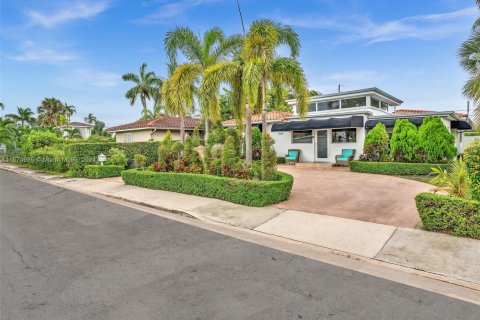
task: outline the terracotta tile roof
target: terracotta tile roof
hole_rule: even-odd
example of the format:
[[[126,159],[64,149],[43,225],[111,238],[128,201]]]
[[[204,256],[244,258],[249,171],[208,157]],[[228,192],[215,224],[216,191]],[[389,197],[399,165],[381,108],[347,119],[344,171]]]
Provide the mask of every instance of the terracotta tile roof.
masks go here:
[[[153,119],[142,120],[131,123],[121,125],[108,128],[107,131],[120,131],[132,129],[151,128],[180,129],[180,125],[181,121],[180,117],[172,116],[164,116]],[[201,118],[185,117],[185,129],[193,129],[198,126],[199,126],[201,122]]]
[[[395,114],[423,114],[435,112],[431,110],[427,110],[409,109],[399,109],[397,110],[396,110]]]
[[[292,114],[288,112],[278,111],[270,111],[272,112],[267,112],[267,122],[270,121],[278,121],[278,120],[282,121],[291,116]],[[252,123],[261,123],[262,119],[262,114],[253,114],[251,118]],[[236,124],[236,120],[232,119],[228,120],[222,121],[222,125],[227,126],[234,125]]]

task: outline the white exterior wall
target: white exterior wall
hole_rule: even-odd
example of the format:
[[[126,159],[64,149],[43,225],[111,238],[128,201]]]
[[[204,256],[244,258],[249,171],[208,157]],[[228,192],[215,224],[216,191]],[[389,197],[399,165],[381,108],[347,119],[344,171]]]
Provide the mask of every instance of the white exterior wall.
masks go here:
[[[462,133],[457,136],[460,136],[461,134],[461,142],[459,142],[457,146],[458,152],[458,153],[463,154],[464,151],[467,146],[474,141],[479,140],[480,140],[480,136],[465,136],[464,133]]]

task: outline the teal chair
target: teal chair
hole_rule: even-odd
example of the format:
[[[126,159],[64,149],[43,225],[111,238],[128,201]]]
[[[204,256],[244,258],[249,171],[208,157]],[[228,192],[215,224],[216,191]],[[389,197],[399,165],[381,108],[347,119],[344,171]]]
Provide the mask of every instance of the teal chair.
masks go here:
[[[299,149],[290,149],[289,148],[288,153],[285,158],[287,164],[293,164],[299,161],[300,151]]]
[[[336,162],[335,166],[349,166],[350,160],[351,162],[354,158],[355,154],[355,149],[342,149],[342,153],[341,155],[337,155],[335,156]]]

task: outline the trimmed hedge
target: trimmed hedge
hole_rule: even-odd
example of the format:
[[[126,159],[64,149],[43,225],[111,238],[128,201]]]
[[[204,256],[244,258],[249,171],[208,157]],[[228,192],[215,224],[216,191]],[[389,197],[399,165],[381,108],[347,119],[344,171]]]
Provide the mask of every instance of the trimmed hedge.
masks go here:
[[[86,165],[83,172],[85,177],[89,178],[93,178],[97,179],[102,178],[115,177],[120,176],[122,171],[124,170],[124,166],[112,165]]]
[[[28,161],[19,161],[22,162],[26,162],[30,164],[34,167],[43,170],[59,172],[65,172],[68,170],[66,162],[64,158],[64,151],[53,147],[45,147],[34,150],[30,153],[30,157],[23,158]]]
[[[119,143],[112,142],[104,143],[85,143],[69,145],[65,147],[65,156],[69,161],[69,168],[73,176],[83,176],[84,165],[97,164],[98,162],[97,158],[100,153],[107,155],[107,162],[108,160],[108,154],[111,148],[117,148],[123,150],[129,159],[133,159],[135,154],[142,154],[146,156],[146,164],[147,166],[158,160],[157,159],[157,154],[160,143],[159,141],[154,141],[150,142],[141,142]]]
[[[179,173],[169,172],[157,172],[133,169],[122,171],[121,175],[125,184],[153,189],[157,189],[220,199],[243,205],[258,207],[277,203],[288,199],[292,188],[293,180],[292,176],[281,172],[277,173],[279,179],[274,181],[266,181],[246,180],[222,177],[205,174]]]
[[[427,175],[431,173],[433,167],[439,166],[443,169],[448,169],[450,165],[446,164],[413,163],[389,162],[381,162],[359,161],[357,160],[350,163],[350,170],[354,172],[367,173],[390,175]]]
[[[480,239],[480,201],[469,200],[443,195],[428,193],[421,193],[416,196],[416,205],[421,219],[423,223],[423,227],[427,230],[446,232],[456,236],[462,236]]]

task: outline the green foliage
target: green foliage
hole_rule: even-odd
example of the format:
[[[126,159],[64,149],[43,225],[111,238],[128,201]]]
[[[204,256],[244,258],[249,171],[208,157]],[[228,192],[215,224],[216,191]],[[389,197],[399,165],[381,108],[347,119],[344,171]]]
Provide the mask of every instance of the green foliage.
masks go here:
[[[135,167],[137,168],[141,168],[141,169],[145,168],[146,161],[146,157],[144,155],[140,154],[135,154],[134,157]]]
[[[285,164],[286,162],[286,161],[285,157],[277,157],[276,159],[276,163],[279,164]]]
[[[284,173],[277,173],[277,180],[271,181],[259,181],[220,177],[211,175],[186,173],[160,172],[129,170],[122,171],[122,178],[126,184],[153,189],[158,189],[220,199],[248,206],[264,206],[280,202],[288,199],[292,187],[293,177]]]
[[[226,133],[222,126],[218,125],[215,125],[211,128],[208,139],[206,143],[206,146],[211,148],[213,145],[218,144],[223,144],[225,140],[226,137]]]
[[[237,146],[235,140],[234,136],[228,136],[225,141],[223,146],[221,158],[222,170],[222,174],[227,177],[232,176],[232,172],[236,167],[240,159],[239,159]]]
[[[389,137],[386,131],[386,128],[384,124],[379,122],[367,133],[364,144],[364,155],[362,160],[373,161],[383,161],[387,160],[388,149]]]
[[[29,159],[31,165],[38,169],[43,170],[59,172],[67,172],[67,166],[63,150],[53,147],[46,146],[48,147],[42,147],[34,150],[30,153],[30,157],[24,159]]]
[[[160,142],[156,141],[151,142],[141,142],[119,143],[84,143],[68,145],[65,148],[65,155],[69,160],[68,165],[72,175],[77,176],[82,176],[84,166],[90,164],[96,164],[99,153],[108,154],[111,148],[117,148],[123,150],[128,158],[132,159],[135,154],[142,154],[146,156],[146,165],[149,165],[157,160],[158,155],[157,154]]]
[[[480,132],[466,132],[465,131],[464,136],[480,136]]]
[[[240,148],[241,144],[241,140],[240,133],[235,127],[228,127],[226,130],[226,137],[227,137],[231,136],[234,140],[235,149],[237,150],[237,155],[240,156],[241,152]]]
[[[276,175],[276,161],[277,157],[275,149],[273,146],[274,145],[274,141],[269,134],[265,132],[262,137],[262,157],[261,161],[262,169],[262,177],[261,175],[262,180],[273,180]]]
[[[476,140],[467,146],[464,151],[464,160],[466,164],[468,172],[469,179],[470,181],[472,199],[473,198],[480,201],[480,140]]]
[[[172,138],[172,135],[169,129],[165,134],[161,142],[161,145],[163,145],[168,149],[166,150],[171,150],[171,148],[174,142]]]
[[[110,142],[115,142],[115,139],[114,139],[109,136],[105,136],[94,134],[87,138],[85,142],[93,143]]]
[[[26,143],[24,147],[24,151],[27,156],[31,151],[48,146],[52,146],[61,142],[62,140],[58,135],[52,132],[48,131],[41,130],[32,131],[28,136]]]
[[[390,142],[390,155],[393,160],[399,162],[415,162],[416,158],[416,153],[418,146],[418,131],[416,126],[406,119],[396,120],[395,124]]]
[[[262,133],[259,128],[255,126],[256,127],[252,127],[252,149],[253,159],[257,160],[261,158],[262,140]]]
[[[110,164],[117,166],[122,166],[124,167],[124,169],[127,164],[128,160],[126,155],[124,151],[118,148],[111,148],[109,152],[109,156],[106,161]]]
[[[200,146],[201,144],[201,140],[200,135],[199,128],[197,125],[194,129],[192,136],[192,142],[195,147]]]
[[[193,138],[194,137],[188,136],[185,140],[183,152],[183,159],[185,162],[185,166],[188,167],[192,167],[189,169],[195,169],[195,172],[199,167],[201,167],[203,172],[203,165],[200,158],[198,153],[194,150],[193,149],[199,145],[195,145],[197,141]]]
[[[124,170],[125,166],[113,165],[87,165],[84,169],[84,176],[88,178],[92,178],[97,179],[112,177],[120,176],[122,171]]]
[[[467,172],[467,168],[462,158],[458,160],[454,160],[448,169],[444,168],[436,167],[432,168],[433,173],[437,176],[431,180],[432,184],[436,185],[436,190],[441,191],[439,190],[447,191],[450,195],[461,198],[469,198],[469,185]]]
[[[446,232],[452,235],[470,237],[480,239],[480,203],[479,201],[456,198],[450,196],[427,193],[420,193],[416,198],[416,205],[425,230]]]
[[[457,153],[455,146],[455,137],[452,135],[439,117],[429,116],[424,119],[422,124],[419,129],[418,133],[419,145],[425,154],[426,161],[434,163],[449,161],[455,157]]]
[[[446,164],[415,163],[387,162],[378,162],[356,161],[350,161],[350,170],[354,172],[368,173],[390,175],[428,175],[432,173],[432,168],[438,166],[443,169],[447,169],[449,166]]]

